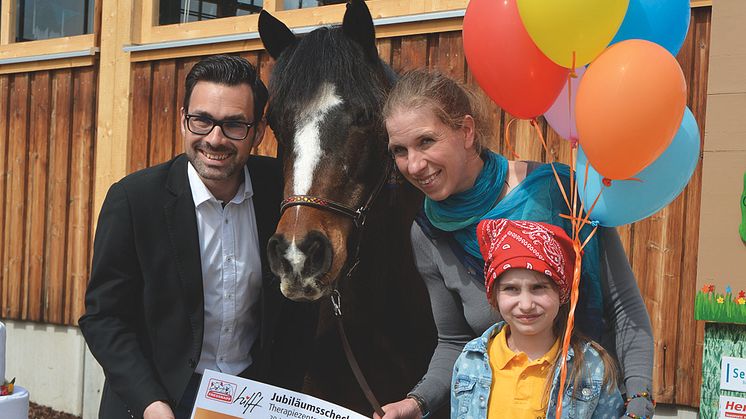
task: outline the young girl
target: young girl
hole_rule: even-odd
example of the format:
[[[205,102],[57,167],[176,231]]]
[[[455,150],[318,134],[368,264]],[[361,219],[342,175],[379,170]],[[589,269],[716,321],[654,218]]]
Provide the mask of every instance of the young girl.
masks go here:
[[[476,233],[485,262],[485,283],[488,300],[504,319],[467,344],[455,364],[451,388],[451,419],[520,418],[555,418],[556,404],[560,373],[562,338],[567,320],[569,293],[575,262],[575,256],[571,240],[561,228],[545,223],[500,219],[481,221]],[[567,376],[563,398],[562,418],[618,418],[624,414],[624,404],[616,383],[617,370],[611,357],[597,344],[573,333],[567,358]]]

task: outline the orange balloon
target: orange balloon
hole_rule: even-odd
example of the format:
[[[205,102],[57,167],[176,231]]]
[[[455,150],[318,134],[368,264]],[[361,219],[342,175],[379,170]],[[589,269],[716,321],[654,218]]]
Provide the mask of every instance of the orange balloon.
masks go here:
[[[591,165],[603,176],[610,179],[624,180],[635,176],[662,154],[671,142],[681,124],[686,104],[686,85],[683,73],[676,59],[664,48],[652,42],[634,39],[617,43],[606,49],[588,68],[580,84],[576,100],[576,118],[579,140]]]

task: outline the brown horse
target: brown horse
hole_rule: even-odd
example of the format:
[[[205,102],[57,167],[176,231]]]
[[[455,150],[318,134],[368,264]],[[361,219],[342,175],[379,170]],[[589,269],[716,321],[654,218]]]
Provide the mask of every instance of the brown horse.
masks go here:
[[[341,27],[316,29],[298,40],[282,22],[263,11],[259,19],[259,31],[266,49],[276,61],[270,80],[270,102],[267,117],[282,153],[285,180],[283,214],[277,229],[268,246],[271,269],[281,280],[281,289],[286,297],[299,301],[321,301],[320,316],[306,388],[307,392],[369,415],[373,411],[355,381],[344,355],[328,297],[335,288],[339,290],[345,327],[354,353],[375,394],[383,404],[403,398],[423,375],[435,345],[436,335],[426,291],[412,261],[409,231],[422,197],[410,184],[392,184],[392,163],[387,151],[387,139],[381,118],[382,103],[396,76],[378,57],[373,22],[364,1],[349,2]]]

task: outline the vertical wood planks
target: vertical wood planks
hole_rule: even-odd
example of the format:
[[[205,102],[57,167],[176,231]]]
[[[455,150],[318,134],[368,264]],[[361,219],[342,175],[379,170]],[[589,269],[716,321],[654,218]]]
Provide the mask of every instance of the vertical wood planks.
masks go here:
[[[53,323],[63,323],[65,318],[64,311],[67,236],[69,175],[70,163],[69,159],[71,146],[70,136],[72,107],[72,70],[67,69],[55,71],[52,76],[52,85],[49,146],[49,161],[47,195],[44,272],[44,320]]]
[[[680,304],[678,316],[678,342],[679,352],[677,362],[676,387],[676,403],[699,406],[704,333],[704,322],[694,320],[694,299],[696,291],[697,259],[699,239],[698,225],[684,222],[683,243],[685,251],[681,261],[681,273]],[[711,8],[693,10],[686,48],[692,38],[690,54],[694,76],[689,84],[689,105],[698,123],[702,142],[704,138],[710,39],[710,24]],[[683,195],[686,209],[686,220],[699,220],[700,214],[702,171],[702,162],[701,157],[699,163]]]
[[[404,71],[427,66],[428,61],[427,57],[428,51],[428,35],[417,35],[415,36],[401,38],[400,50],[398,55],[392,63],[394,71],[400,74]]]
[[[10,99],[8,121],[9,125],[8,134],[8,147],[7,178],[5,200],[5,223],[3,266],[4,275],[3,294],[3,316],[9,318],[21,318],[21,287],[24,281],[23,276],[23,254],[25,227],[25,202],[28,149],[27,136],[28,132],[29,74],[17,74],[10,77]]]
[[[183,138],[181,134],[181,114],[180,109],[182,108],[185,94],[185,88],[184,83],[186,76],[198,59],[197,57],[180,60],[177,62],[176,77],[176,83],[175,124],[174,143],[173,154],[176,155],[184,152]]]
[[[461,83],[466,83],[466,63],[463,51],[461,32],[447,32],[445,33],[435,34],[431,35],[438,38],[437,47],[430,53],[430,67],[439,69],[438,70]]]
[[[42,320],[42,285],[46,207],[46,189],[48,173],[48,146],[50,111],[50,79],[49,72],[36,72],[31,75],[30,110],[29,145],[26,193],[26,206],[24,260],[22,303],[21,315],[28,320],[38,321]]]
[[[73,84],[73,98],[72,133],[71,140],[72,144],[69,201],[68,244],[66,293],[66,324],[75,324],[84,311],[84,294],[88,279],[89,265],[91,209],[93,170],[93,147],[95,135],[95,107],[96,99],[95,86],[96,74],[92,68],[85,68],[75,72]]]
[[[164,162],[172,158],[174,154],[175,118],[175,106],[176,90],[175,86],[176,66],[176,61],[172,59],[157,62],[153,64],[153,73],[152,80],[153,84],[151,116],[151,132],[149,155],[149,166]]]
[[[7,226],[5,215],[6,211],[7,196],[8,192],[6,188],[8,177],[9,111],[10,93],[9,95],[10,80],[11,76],[4,75],[0,77],[0,191],[0,196],[2,199],[0,202],[0,221],[2,221],[0,228],[0,263],[3,263],[0,267],[0,310],[0,317],[6,317],[5,304],[9,281],[6,267],[5,246],[5,237]]]
[[[278,146],[276,138],[271,128],[268,126],[266,127],[263,141],[255,151],[257,154],[275,157],[278,155]],[[275,62],[267,52],[262,52],[258,54],[258,63],[257,67],[260,77],[267,87],[269,87],[270,79],[270,75],[275,63]]]
[[[128,150],[128,170],[130,173],[144,168],[149,166],[148,152],[150,141],[150,131],[152,80],[151,63],[146,62],[133,64],[132,102],[131,117],[131,127],[130,150]]]

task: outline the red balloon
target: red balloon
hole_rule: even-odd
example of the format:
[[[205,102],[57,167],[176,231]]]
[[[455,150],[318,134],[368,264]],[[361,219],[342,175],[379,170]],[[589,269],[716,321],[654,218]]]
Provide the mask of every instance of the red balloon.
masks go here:
[[[463,40],[465,55],[471,71],[480,86],[494,102],[515,117],[529,119],[539,116],[548,110],[567,81],[569,70],[556,64],[543,54],[531,39],[521,20],[515,0],[471,0],[467,8],[463,24]]]

